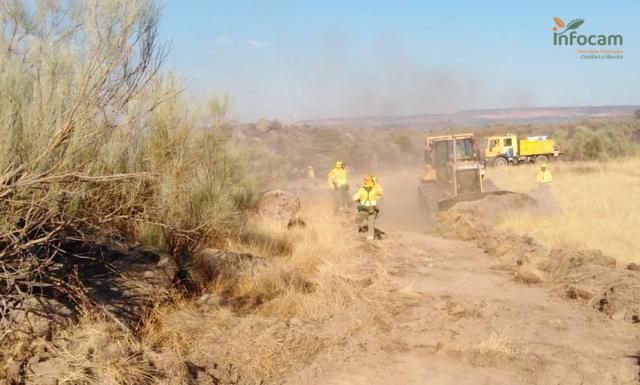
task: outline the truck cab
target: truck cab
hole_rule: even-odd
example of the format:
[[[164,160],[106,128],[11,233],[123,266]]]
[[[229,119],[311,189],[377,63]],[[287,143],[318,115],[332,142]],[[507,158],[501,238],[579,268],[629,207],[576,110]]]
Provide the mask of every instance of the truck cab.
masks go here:
[[[484,155],[486,159],[493,160],[494,164],[500,166],[505,165],[510,161],[518,157],[518,140],[516,135],[508,134],[507,135],[491,136],[487,138],[487,144]]]

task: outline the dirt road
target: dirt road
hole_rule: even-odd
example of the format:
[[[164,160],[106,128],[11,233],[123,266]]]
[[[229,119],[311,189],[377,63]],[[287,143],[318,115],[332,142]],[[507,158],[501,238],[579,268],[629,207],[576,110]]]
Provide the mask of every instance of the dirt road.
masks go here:
[[[436,384],[440,385],[553,384],[571,385],[598,384],[638,384],[640,380],[640,334],[636,323],[614,320],[585,303],[562,298],[558,293],[538,285],[527,285],[515,280],[512,272],[491,268],[500,262],[472,243],[442,238],[432,233],[432,229],[416,206],[416,186],[399,173],[385,173],[381,177],[386,189],[379,226],[388,232],[384,239],[374,244],[382,267],[402,289],[397,293],[402,300],[390,319],[377,323],[363,320],[363,329],[341,345],[333,347],[315,360],[314,364],[289,379],[287,384],[380,384]]]
[[[638,384],[640,339],[637,326],[627,322],[615,321],[583,304],[567,301],[542,288],[523,285],[514,281],[510,273],[492,270],[493,258],[471,244],[408,231],[394,231],[376,245],[385,256],[382,262],[393,277],[404,289],[398,293],[407,297],[407,304],[398,310],[386,327],[364,330],[317,359],[315,364],[293,377],[288,383],[329,384],[474,384]]]

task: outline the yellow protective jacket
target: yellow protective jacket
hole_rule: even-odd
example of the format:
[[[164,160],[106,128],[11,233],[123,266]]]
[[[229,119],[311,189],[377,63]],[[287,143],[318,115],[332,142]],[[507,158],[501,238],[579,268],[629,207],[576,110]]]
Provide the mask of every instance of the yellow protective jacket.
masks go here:
[[[551,183],[553,179],[551,172],[549,170],[545,170],[545,171],[540,170],[537,174],[536,177],[537,182],[542,184]]]
[[[334,168],[329,172],[328,177],[328,182],[330,187],[339,187],[337,186],[347,185],[347,170],[343,168]]]
[[[383,191],[382,186],[378,185],[374,185],[368,190],[364,187],[360,187],[358,191],[353,195],[352,200],[364,206],[376,206],[378,201],[383,195]]]

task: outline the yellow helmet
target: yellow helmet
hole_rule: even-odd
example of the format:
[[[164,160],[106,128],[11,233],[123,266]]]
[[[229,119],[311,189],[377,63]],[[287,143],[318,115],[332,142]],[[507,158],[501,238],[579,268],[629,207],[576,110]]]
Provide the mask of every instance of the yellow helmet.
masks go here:
[[[374,177],[370,175],[365,175],[363,179],[365,187],[366,186],[373,186],[374,184]]]
[[[342,160],[338,160],[335,165],[336,168],[343,168],[343,162]]]

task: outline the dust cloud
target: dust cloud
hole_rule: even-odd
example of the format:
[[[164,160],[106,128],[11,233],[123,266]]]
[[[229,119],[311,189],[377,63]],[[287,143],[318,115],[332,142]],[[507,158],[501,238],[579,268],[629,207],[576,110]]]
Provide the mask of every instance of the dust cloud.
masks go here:
[[[234,60],[250,62],[253,57],[231,56],[231,60],[210,62],[208,74],[221,74],[205,79],[193,79],[192,83],[206,85],[208,89],[229,90],[234,97],[233,116],[239,120],[249,121],[265,118],[276,118],[284,122],[316,119],[449,113],[472,109],[532,106],[536,98],[519,84],[487,84],[482,74],[472,68],[454,68],[440,63],[433,57],[423,51],[418,52],[398,33],[390,32],[374,37],[369,42],[357,42],[339,33],[325,32],[309,40],[310,49],[300,50],[284,42],[275,41],[268,49],[260,51],[260,66],[248,72],[246,66],[237,66]]]
[[[563,211],[552,190],[547,186],[538,186],[528,193],[531,198],[535,200],[536,204],[534,214],[541,215],[561,215]]]
[[[384,230],[426,232],[431,231],[432,225],[427,214],[418,204],[418,187],[422,173],[422,169],[417,167],[400,167],[384,170],[377,174],[379,182],[383,187],[384,191],[384,197],[381,201],[380,206],[379,226]]]
[[[422,169],[417,167],[398,167],[384,170],[378,173],[379,183],[383,186],[385,194],[380,204],[381,213],[379,219],[379,225],[385,230],[428,232],[434,232],[434,224],[425,210],[418,202],[418,188],[420,181]],[[538,216],[562,215],[563,211],[551,189],[544,186],[537,186],[526,194],[510,194],[490,197],[474,202],[465,202],[465,204],[481,208],[482,221],[489,222],[493,226],[510,213],[516,210],[520,212],[526,211],[529,215]],[[496,187],[501,190],[500,186]]]
[[[350,195],[354,193],[360,186],[360,180],[363,175],[370,173],[376,175],[384,191],[384,196],[379,202],[380,213],[378,219],[378,226],[384,231],[407,231],[425,233],[431,233],[436,231],[432,217],[419,202],[418,188],[422,175],[422,168],[414,165],[390,165],[383,169],[352,170]],[[460,203],[455,206],[473,207],[478,210],[479,220],[488,225],[495,226],[505,217],[516,211],[536,216],[562,215],[563,211],[551,189],[537,186],[526,194],[516,193],[512,194],[489,196],[477,201]],[[287,188],[300,196],[304,203],[310,204],[320,201],[329,208],[332,204],[333,198],[329,189],[318,189],[316,183],[306,179],[296,181],[289,181]],[[504,190],[500,186],[496,186],[498,190]]]

